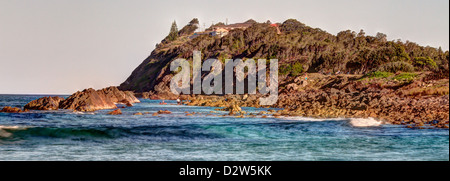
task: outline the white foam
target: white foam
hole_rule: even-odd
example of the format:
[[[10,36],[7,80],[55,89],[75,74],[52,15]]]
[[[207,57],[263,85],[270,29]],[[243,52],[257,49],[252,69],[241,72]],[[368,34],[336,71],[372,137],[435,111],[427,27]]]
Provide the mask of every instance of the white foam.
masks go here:
[[[12,126],[6,126],[0,125],[0,129],[3,130],[21,130],[26,129],[26,127]]]
[[[0,130],[0,138],[3,138],[1,137],[5,138],[9,137],[13,134],[8,132],[7,132],[1,129]]]
[[[6,138],[11,136],[12,134],[12,133],[5,131],[8,130],[23,130],[27,129],[27,127],[13,126],[6,126],[0,125],[0,137],[2,137]]]
[[[366,127],[379,126],[383,124],[383,122],[370,117],[368,118],[319,118],[299,117],[285,117],[281,119],[285,119],[283,120],[297,121],[308,122],[308,121],[312,122],[331,121],[349,121],[350,124],[355,127]]]
[[[373,118],[369,117],[370,118],[352,118],[350,119],[350,123],[352,126],[359,127],[366,127],[379,126],[383,124],[383,122],[381,121],[379,121]]]
[[[282,117],[282,119],[296,121],[309,121],[313,122],[330,121],[340,121],[349,120],[345,118],[316,118],[306,117],[294,116],[292,117]]]

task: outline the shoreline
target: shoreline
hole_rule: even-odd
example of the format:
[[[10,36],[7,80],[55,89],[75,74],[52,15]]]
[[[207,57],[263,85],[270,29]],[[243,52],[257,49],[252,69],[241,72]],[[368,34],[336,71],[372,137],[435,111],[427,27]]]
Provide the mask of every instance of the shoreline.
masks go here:
[[[410,128],[422,128],[428,125],[438,128],[443,128],[448,129],[449,119],[449,95],[448,93],[449,79],[427,80],[427,78],[430,74],[418,72],[413,79],[398,80],[394,78],[402,75],[401,73],[390,77],[366,77],[363,75],[334,75],[308,74],[308,81],[303,81],[303,76],[287,79],[280,82],[280,91],[279,98],[276,104],[271,106],[263,106],[266,108],[278,108],[283,110],[277,111],[276,114],[281,116],[297,116],[323,118],[336,118],[340,117],[351,118],[367,118],[372,117],[385,122],[396,125],[404,125]],[[135,94],[139,97],[150,99],[159,99],[174,100],[178,98],[191,101],[186,105],[221,107],[227,108],[231,106],[246,107],[253,107],[257,108],[261,107],[257,99],[263,95],[226,95],[222,96],[212,95],[185,95],[177,96],[165,91],[166,92],[147,93]]]

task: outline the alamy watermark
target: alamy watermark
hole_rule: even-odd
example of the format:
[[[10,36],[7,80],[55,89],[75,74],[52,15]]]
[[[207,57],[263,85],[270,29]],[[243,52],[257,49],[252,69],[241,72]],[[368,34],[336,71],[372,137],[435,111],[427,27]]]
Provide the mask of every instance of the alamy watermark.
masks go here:
[[[247,72],[247,94],[256,94],[257,90],[263,95],[267,95],[269,96],[259,98],[260,105],[272,105],[276,103],[278,99],[278,59],[271,59],[270,64],[269,87],[267,84],[266,64],[268,60],[259,58],[257,66],[255,60],[251,59],[247,59],[245,62],[241,59],[231,60],[233,59],[226,59],[224,68],[222,62],[216,59],[208,59],[204,61],[202,66],[201,56],[201,52],[195,50],[193,53],[192,73],[193,85],[193,94],[201,94],[202,92],[207,95],[215,94],[218,95],[234,93],[234,87],[236,87],[235,94],[245,94],[245,73]],[[178,73],[171,79],[170,86],[171,92],[177,95],[181,94],[191,94],[190,79],[191,71],[189,62],[184,59],[176,59],[170,63],[170,71],[174,71]],[[211,72],[204,77],[202,82],[202,71]],[[223,82],[223,68],[225,70],[224,83]],[[225,92],[223,92],[222,84],[225,85]],[[236,77],[235,86],[233,86],[234,82],[234,77]],[[236,76],[233,75],[235,71]]]

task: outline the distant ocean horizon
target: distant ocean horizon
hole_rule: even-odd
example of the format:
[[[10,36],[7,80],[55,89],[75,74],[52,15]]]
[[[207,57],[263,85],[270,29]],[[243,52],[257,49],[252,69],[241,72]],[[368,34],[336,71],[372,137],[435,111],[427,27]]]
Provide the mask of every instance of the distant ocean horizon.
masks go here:
[[[241,118],[225,116],[226,112],[215,111],[216,107],[204,107],[175,105],[176,101],[166,101],[169,105],[159,105],[160,100],[151,100],[141,99],[141,103],[136,104],[132,107],[122,108],[123,115],[108,115],[109,109],[92,112],[76,112],[69,110],[43,111],[31,111],[27,113],[0,113],[0,160],[116,160],[159,161],[288,161],[386,161],[390,160],[425,161],[449,161],[449,129],[410,129],[400,125],[383,125],[373,119],[350,119],[346,118],[326,119],[318,119],[302,117],[275,118],[268,115],[268,118],[255,117]],[[0,94],[0,106],[22,107],[30,101],[48,95]],[[150,114],[161,110],[170,110],[172,114],[154,116]],[[243,110],[252,113],[257,113],[266,109],[244,107]],[[186,117],[186,112],[197,113]],[[132,115],[138,112],[144,113],[144,115]]]

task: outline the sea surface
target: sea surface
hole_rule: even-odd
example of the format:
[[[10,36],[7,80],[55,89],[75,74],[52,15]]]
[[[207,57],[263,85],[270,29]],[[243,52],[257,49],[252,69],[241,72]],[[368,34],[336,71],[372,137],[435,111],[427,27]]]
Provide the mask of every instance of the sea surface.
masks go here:
[[[301,117],[281,118],[267,117],[245,118],[223,117],[227,112],[209,113],[217,108],[173,105],[174,101],[167,101],[169,105],[159,105],[159,100],[142,100],[134,106],[121,109],[124,115],[106,115],[110,110],[102,110],[91,113],[73,112],[69,110],[47,111],[32,111],[28,113],[0,113],[0,160],[146,160],[151,161],[168,160],[172,161],[215,160],[220,161],[224,160],[241,161],[254,160],[259,161],[310,160],[314,161],[321,160],[341,161],[352,160],[449,160],[449,129],[409,129],[402,126],[381,124],[373,119],[317,119]],[[29,101],[42,97],[42,95],[0,95],[0,107],[7,106],[23,107]],[[139,116],[133,114],[139,112],[148,112],[153,113],[159,110],[170,110],[172,114],[154,116],[147,114]],[[256,113],[268,109],[242,108],[246,111]],[[199,113],[192,116],[186,116],[186,111]]]

